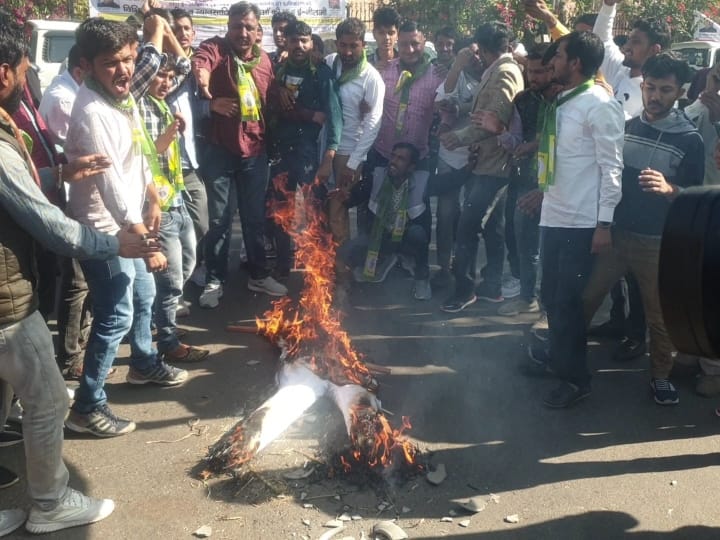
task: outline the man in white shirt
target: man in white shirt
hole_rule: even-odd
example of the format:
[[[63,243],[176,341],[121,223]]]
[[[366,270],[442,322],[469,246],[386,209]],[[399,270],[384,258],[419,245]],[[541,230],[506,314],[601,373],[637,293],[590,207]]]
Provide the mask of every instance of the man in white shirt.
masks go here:
[[[611,248],[610,229],[615,209],[621,197],[621,181],[624,134],[624,115],[621,105],[601,87],[594,84],[594,76],[603,59],[603,44],[595,34],[574,32],[561,38],[552,61],[555,81],[563,87],[555,103],[547,108],[539,138],[538,165],[538,185],[545,191],[540,220],[543,250],[541,296],[548,313],[549,331],[549,351],[530,349],[531,366],[537,371],[555,373],[563,382],[543,400],[547,406],[555,408],[567,407],[590,394],[590,375],[586,366],[587,346],[583,309],[582,294],[592,269],[593,255]]]
[[[623,106],[626,120],[640,115],[643,109],[641,88],[642,76],[641,68],[646,59],[670,47],[670,30],[667,24],[660,19],[640,19],[634,22],[626,43],[621,50],[614,41],[612,33],[616,14],[616,4],[618,0],[604,0],[597,17],[593,31],[604,43],[605,55],[600,69],[607,81],[612,87],[616,97]]]
[[[361,172],[361,166],[376,138],[381,124],[385,88],[382,78],[376,69],[367,62],[365,51],[365,24],[355,18],[349,18],[340,23],[336,30],[337,53],[327,56],[326,63],[332,68],[338,83],[343,112],[343,127],[340,143],[333,162],[336,191],[330,193],[328,204],[329,224],[334,240],[340,245],[348,239],[350,234],[348,211],[344,203],[349,195],[349,191]],[[329,171],[318,170],[318,175],[321,179],[329,177]]]
[[[66,70],[55,77],[44,93],[39,106],[39,111],[56,145],[63,148],[67,133],[71,112],[79,86],[82,82],[84,75],[84,71],[80,64],[80,56],[78,46],[73,44],[68,55],[68,66]]]

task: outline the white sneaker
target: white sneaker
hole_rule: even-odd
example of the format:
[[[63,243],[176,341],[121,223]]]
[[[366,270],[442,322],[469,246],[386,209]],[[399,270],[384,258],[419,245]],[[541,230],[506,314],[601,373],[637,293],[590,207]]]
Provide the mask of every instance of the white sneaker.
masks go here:
[[[206,269],[204,265],[197,265],[194,269],[189,279],[195,284],[199,287],[205,287],[206,283]]]
[[[114,511],[115,506],[113,501],[109,499],[95,499],[87,496],[71,488],[67,488],[65,495],[55,509],[48,511],[43,511],[36,507],[32,508],[26,524],[26,529],[33,534],[47,533],[73,527],[80,526],[96,522],[106,518]]]
[[[505,276],[502,281],[502,296],[506,299],[514,298],[520,295],[521,291],[521,284],[519,279],[511,275],[509,276]]]
[[[288,291],[287,287],[280,283],[270,276],[262,279],[256,279],[248,278],[248,289],[255,292],[261,292],[273,296],[283,296],[287,295]]]
[[[22,509],[9,509],[0,511],[0,537],[8,535],[23,525],[28,517]]]
[[[223,288],[221,284],[217,283],[210,283],[205,286],[203,291],[199,298],[199,303],[200,307],[210,309],[217,307],[220,299],[223,295]]]

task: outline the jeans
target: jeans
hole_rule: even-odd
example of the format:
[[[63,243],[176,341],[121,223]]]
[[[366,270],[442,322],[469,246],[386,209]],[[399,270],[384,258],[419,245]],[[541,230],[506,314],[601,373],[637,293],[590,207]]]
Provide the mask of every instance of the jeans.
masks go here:
[[[488,287],[495,289],[500,293],[502,272],[504,260],[504,199],[508,180],[504,178],[476,175],[471,175],[470,188],[464,202],[458,225],[455,252],[455,262],[454,273],[456,281],[455,296],[466,298],[474,294],[475,280],[474,264],[477,257],[478,241],[478,234],[483,233],[487,257],[487,262],[484,273],[484,280]]]
[[[230,200],[231,186],[235,188],[244,241],[247,253],[250,275],[252,279],[263,279],[269,275],[266,265],[264,242],[265,206],[268,171],[267,157],[263,155],[244,158],[230,153],[219,145],[209,144],[204,159],[205,184],[208,200],[209,229],[205,238],[205,259],[208,283],[223,283],[227,277],[233,205]]]
[[[555,372],[561,379],[580,386],[589,385],[591,377],[587,367],[587,341],[583,305],[583,292],[591,274],[593,263],[593,257],[591,253],[592,239],[595,229],[542,227],[542,281],[541,288],[542,302],[547,311],[549,330],[550,354]]]
[[[185,169],[183,175],[186,189],[184,198],[185,206],[193,224],[197,246],[196,253],[196,262],[199,264],[204,258],[204,245],[203,240],[209,228],[208,207],[208,203],[207,194],[204,183],[196,171],[189,169]]]
[[[303,186],[312,185],[319,165],[318,160],[318,145],[316,140],[309,140],[290,146],[280,145],[280,161],[271,168],[271,180],[268,190],[268,215],[269,219],[268,230],[269,236],[274,239],[277,251],[277,259],[276,268],[282,274],[289,272],[292,264],[292,241],[290,235],[281,228],[272,218],[272,204],[287,205],[294,205],[295,201],[294,195],[298,185]],[[321,196],[321,190],[314,190],[311,202],[319,211],[318,202]],[[274,182],[279,180],[279,176],[287,173],[287,179],[281,190],[276,188]],[[283,194],[282,190],[289,192],[291,196],[291,201]]]
[[[163,250],[168,262],[167,268],[163,271],[154,273],[154,277],[157,290],[155,305],[155,323],[158,331],[157,338],[157,345],[159,353],[165,353],[176,349],[180,344],[175,332],[176,326],[176,311],[178,302],[182,295],[184,285],[190,277],[195,265],[195,250],[196,246],[195,233],[192,220],[184,205],[168,210],[162,214],[159,236]]]
[[[516,249],[516,264],[521,286],[521,298],[530,303],[538,297],[536,291],[539,260],[539,214],[531,216],[523,212],[515,204],[512,210],[513,231]],[[522,188],[514,190],[514,196],[516,201],[534,188]]]
[[[77,259],[63,257],[60,261],[61,269],[60,300],[57,317],[58,337],[57,362],[61,369],[75,365],[82,360],[82,350],[81,343],[86,343],[89,335],[92,320],[91,303],[88,294],[88,287],[80,263]]]
[[[40,313],[36,311],[23,320],[0,330],[0,425],[5,425],[14,393],[20,398],[24,409],[22,422],[26,463],[28,491],[35,505],[45,510],[52,509],[64,495],[69,477],[68,471],[62,459],[63,435],[63,424],[68,408],[68,395],[63,379],[55,364],[52,337]]]
[[[429,246],[431,234],[431,212],[427,209],[421,215],[407,223],[407,227],[399,244],[393,243],[390,234],[386,232],[383,236],[380,249],[379,259],[383,259],[392,254],[398,252],[413,258],[415,262],[415,280],[424,280],[429,278]],[[353,239],[346,241],[338,250],[338,258],[351,268],[364,267],[366,260],[370,239],[368,235],[363,234]],[[372,227],[372,221],[368,224]]]
[[[661,238],[637,234],[616,228],[613,232],[613,248],[610,252],[598,256],[593,269],[592,276],[584,292],[584,301],[585,307],[584,320],[588,324],[601,304],[605,296],[616,281],[629,272],[635,277],[641,294],[649,332],[649,343],[652,378],[668,378],[673,366],[673,347],[663,321],[658,288],[659,260]]]
[[[94,319],[85,354],[83,370],[73,409],[80,414],[87,414],[108,400],[104,390],[104,382],[116,356],[119,344],[125,335],[129,334],[131,353],[130,366],[139,370],[145,370],[157,364],[157,353],[152,344],[151,328],[152,308],[155,296],[155,283],[151,274],[147,272],[144,260],[115,257],[106,261],[86,260],[81,263],[90,291]]]
[[[437,194],[436,227],[436,233],[437,263],[442,270],[449,271],[455,238],[461,211],[460,198],[462,186]],[[461,171],[454,169],[442,159],[438,159],[437,175],[433,175],[430,182],[450,173],[455,172],[461,175]],[[432,184],[428,189],[433,190]]]

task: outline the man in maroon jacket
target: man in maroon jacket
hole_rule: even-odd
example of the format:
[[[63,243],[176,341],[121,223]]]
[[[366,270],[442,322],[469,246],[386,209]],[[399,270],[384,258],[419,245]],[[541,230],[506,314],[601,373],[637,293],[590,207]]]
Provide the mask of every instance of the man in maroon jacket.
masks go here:
[[[257,5],[239,1],[229,8],[227,33],[224,38],[217,36],[202,43],[193,57],[193,70],[200,90],[211,102],[211,117],[208,136],[209,142],[203,161],[208,199],[209,229],[206,238],[206,255],[207,283],[200,299],[200,306],[207,308],[216,307],[223,292],[222,285],[227,273],[230,232],[232,218],[230,201],[231,185],[235,187],[249,266],[248,289],[280,297],[287,293],[287,289],[271,277],[266,266],[263,235],[265,212],[265,198],[268,170],[265,142],[265,107],[267,91],[273,76],[271,61],[268,56],[256,43],[260,15]]]

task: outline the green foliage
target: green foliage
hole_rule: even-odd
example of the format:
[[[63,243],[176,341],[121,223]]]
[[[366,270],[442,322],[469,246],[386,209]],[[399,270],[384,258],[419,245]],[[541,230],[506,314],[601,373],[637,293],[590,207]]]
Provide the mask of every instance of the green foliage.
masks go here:
[[[70,17],[68,10],[71,6],[73,18],[77,20],[82,20],[88,16],[88,0],[3,0],[4,7],[12,12],[20,23],[24,23],[27,19],[66,19]]]

